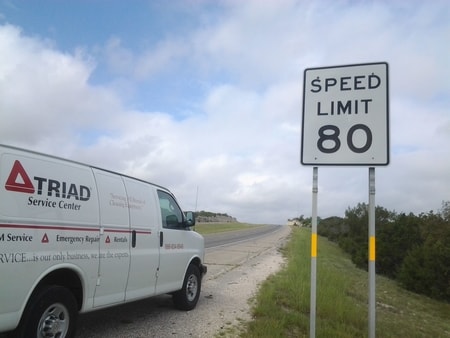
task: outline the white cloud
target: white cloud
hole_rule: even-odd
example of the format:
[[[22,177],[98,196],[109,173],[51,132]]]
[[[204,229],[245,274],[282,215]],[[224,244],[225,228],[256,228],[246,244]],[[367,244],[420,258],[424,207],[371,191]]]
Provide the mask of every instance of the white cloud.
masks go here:
[[[0,85],[2,96],[0,103],[0,110],[2,115],[1,132],[3,142],[11,142],[20,144],[37,146],[43,143],[54,144],[56,140],[60,141],[62,147],[70,144],[80,131],[99,127],[92,127],[102,124],[108,114],[103,113],[106,109],[116,112],[119,105],[117,99],[102,87],[91,87],[88,83],[91,67],[89,63],[74,56],[64,54],[54,49],[44,41],[23,36],[18,28],[9,25],[0,27]]]

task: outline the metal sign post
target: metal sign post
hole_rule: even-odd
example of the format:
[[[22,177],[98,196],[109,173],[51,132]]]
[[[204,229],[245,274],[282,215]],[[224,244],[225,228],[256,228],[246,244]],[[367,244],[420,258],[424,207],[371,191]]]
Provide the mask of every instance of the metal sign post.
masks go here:
[[[312,200],[312,221],[311,244],[311,271],[310,312],[310,338],[315,338],[315,333],[316,305],[316,292],[317,260],[317,215],[318,193],[318,167],[313,167],[313,177]]]
[[[369,232],[368,230],[369,238],[369,297],[369,338],[375,338],[376,308],[376,300],[375,296],[376,292],[376,282],[375,259],[375,200],[375,168],[370,166],[369,171],[369,218]]]

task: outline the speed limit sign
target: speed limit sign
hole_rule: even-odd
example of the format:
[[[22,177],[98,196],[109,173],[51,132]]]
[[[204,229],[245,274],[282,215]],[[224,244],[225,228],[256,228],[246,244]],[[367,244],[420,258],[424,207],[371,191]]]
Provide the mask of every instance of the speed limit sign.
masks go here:
[[[360,64],[331,67],[309,68],[304,70],[301,148],[301,163],[305,165],[387,165],[389,161],[388,85],[388,63],[376,63]]]

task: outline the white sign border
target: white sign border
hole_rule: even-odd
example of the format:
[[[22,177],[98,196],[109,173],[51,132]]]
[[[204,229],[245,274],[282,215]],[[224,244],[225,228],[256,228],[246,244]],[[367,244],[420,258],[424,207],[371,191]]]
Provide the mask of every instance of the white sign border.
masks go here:
[[[320,166],[359,166],[357,167],[366,166],[387,166],[390,162],[390,135],[389,112],[389,66],[387,62],[373,62],[369,63],[361,63],[341,65],[334,66],[314,67],[304,69],[303,86],[302,118],[301,137],[301,165]],[[305,142],[304,137],[305,133],[304,130],[306,126],[304,122],[305,121],[306,83],[306,71],[332,69],[338,69],[362,66],[370,66],[373,65],[384,65],[386,68],[386,126],[386,134],[386,162],[360,162],[362,163],[354,162],[350,163],[346,162],[326,162],[322,161],[314,162],[308,162],[304,161],[304,155],[305,151],[304,146]]]

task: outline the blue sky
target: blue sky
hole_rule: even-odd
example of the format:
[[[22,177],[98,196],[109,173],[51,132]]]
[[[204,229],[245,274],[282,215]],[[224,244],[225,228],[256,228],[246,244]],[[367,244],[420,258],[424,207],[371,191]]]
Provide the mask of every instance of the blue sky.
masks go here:
[[[128,95],[122,97],[129,105],[140,109],[165,110],[169,108],[172,113],[182,115],[184,109],[189,109],[189,104],[181,98],[187,93],[190,97],[201,95],[203,90],[201,75],[192,70],[188,62],[165,60],[164,67],[137,74],[125,62],[135,62],[160,46],[166,39],[182,40],[186,33],[200,25],[214,19],[215,2],[203,3],[199,7],[191,5],[191,1],[132,1],[22,1],[16,2],[4,1],[3,7],[4,22],[19,23],[25,34],[42,39],[49,40],[53,47],[64,53],[75,53],[80,49],[95,61],[95,67],[90,75],[89,83],[102,85],[112,81],[118,86],[118,91],[126,90]]]
[[[245,222],[284,223],[288,218],[311,213],[312,167],[299,165],[303,72],[305,68],[384,61],[389,63],[391,164],[377,169],[377,204],[390,210],[419,213],[439,209],[442,201],[449,201],[450,169],[450,3],[446,1],[308,1],[286,0],[213,1],[207,0],[161,1],[0,1],[0,142],[61,156],[133,175],[167,186],[176,194],[185,209],[196,209],[228,213]],[[342,216],[347,208],[367,200],[367,169],[359,167],[325,167],[319,169],[319,215],[323,217],[334,215]]]

